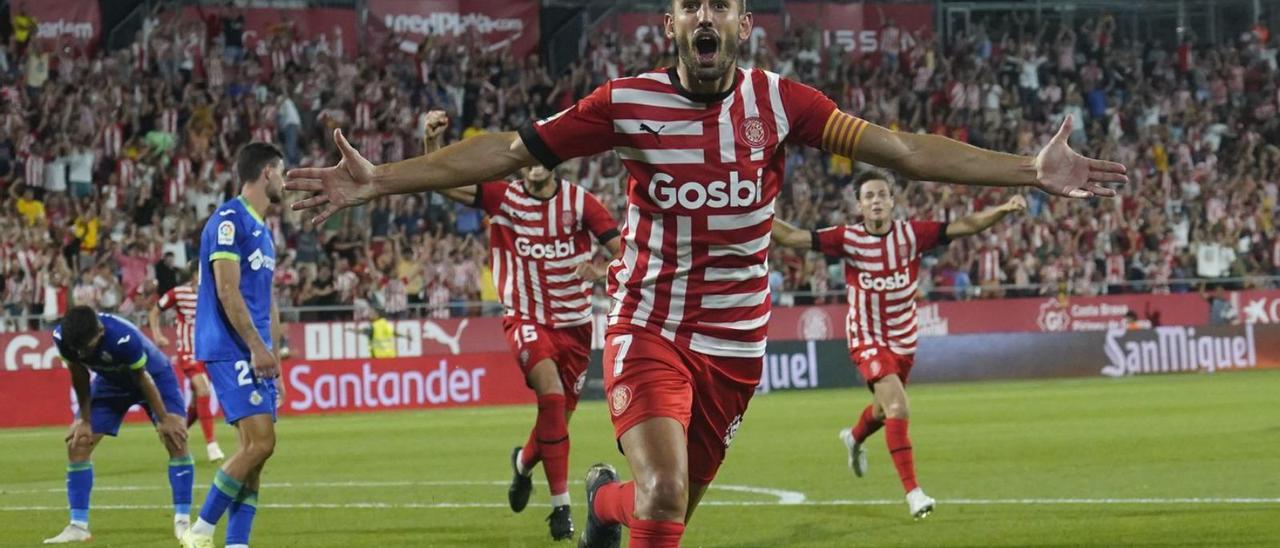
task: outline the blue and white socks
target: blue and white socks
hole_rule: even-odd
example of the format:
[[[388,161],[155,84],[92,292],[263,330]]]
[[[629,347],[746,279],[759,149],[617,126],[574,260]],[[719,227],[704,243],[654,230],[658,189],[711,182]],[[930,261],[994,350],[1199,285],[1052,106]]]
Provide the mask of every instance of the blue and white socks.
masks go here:
[[[88,529],[89,519],[90,497],[94,480],[93,466],[91,460],[82,462],[69,462],[67,466],[67,494],[70,511],[70,522],[84,529]]]

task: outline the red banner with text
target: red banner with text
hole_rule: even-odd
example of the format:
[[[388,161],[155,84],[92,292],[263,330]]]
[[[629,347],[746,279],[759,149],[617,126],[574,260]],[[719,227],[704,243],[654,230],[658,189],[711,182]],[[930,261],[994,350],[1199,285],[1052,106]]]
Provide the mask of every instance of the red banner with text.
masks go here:
[[[469,37],[495,48],[509,46],[514,54],[521,57],[537,51],[539,36],[539,3],[531,0],[520,0],[499,2],[480,0],[367,0],[367,28],[379,42],[392,32],[407,42],[405,47],[412,48],[426,36]]]
[[[17,16],[22,11],[35,19],[37,23],[36,38],[45,41],[60,41],[68,39],[81,44],[96,44],[102,31],[98,1],[80,0],[21,0],[10,4],[11,15]]]

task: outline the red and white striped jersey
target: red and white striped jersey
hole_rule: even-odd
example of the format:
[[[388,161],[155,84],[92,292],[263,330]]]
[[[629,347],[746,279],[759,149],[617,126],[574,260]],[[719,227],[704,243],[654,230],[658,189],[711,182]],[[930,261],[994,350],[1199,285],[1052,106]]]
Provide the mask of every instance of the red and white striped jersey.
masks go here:
[[[39,155],[31,155],[26,158],[24,169],[24,177],[28,185],[35,187],[41,187],[45,186],[44,177],[46,161],[45,158]]]
[[[105,125],[102,132],[101,148],[105,157],[114,159],[121,153],[123,144],[123,125],[117,122]]]
[[[164,180],[164,204],[167,206],[173,206],[183,202],[186,191],[186,184],[183,179],[176,177],[169,177]]]
[[[197,299],[198,292],[189,284],[183,284],[175,287],[163,294],[157,302],[157,306],[162,310],[174,309],[176,313],[177,351],[181,354],[194,354],[194,329]]]
[[[774,207],[784,177],[785,143],[822,146],[828,119],[835,119],[836,104],[814,89],[763,70],[737,69],[731,89],[719,94],[693,94],[680,84],[675,68],[609,81],[567,110],[520,130],[522,141],[540,162],[551,167],[565,159],[614,150],[628,169],[628,206],[622,231],[625,254],[611,265],[609,287],[615,302],[609,314],[610,325],[629,325],[649,331],[692,351],[714,356],[763,357],[770,311],[767,258]],[[841,135],[856,137],[865,124],[860,120],[840,127]]]
[[[159,122],[159,130],[175,135],[178,135],[179,115],[177,108],[166,108],[161,111]]]
[[[356,103],[354,111],[354,121],[355,129],[361,130],[373,129],[372,104],[367,101],[360,101]]]
[[[135,180],[136,174],[136,167],[134,161],[127,157],[120,157],[116,165],[116,171],[119,181],[119,186],[123,188],[127,188],[132,186]]]
[[[183,188],[185,188],[190,179],[193,170],[191,160],[184,156],[178,156],[172,161],[175,168],[176,177]]]
[[[843,259],[850,309],[846,322],[849,347],[853,351],[874,347],[886,348],[899,355],[914,355],[918,334],[917,310],[915,299],[918,289],[920,259],[925,252],[947,243],[945,223],[897,220],[892,223],[889,232],[879,235],[869,233],[864,224],[835,226],[817,231],[813,235],[814,249],[824,254]]]
[[[1001,265],[1001,253],[999,248],[992,246],[987,246],[980,249],[979,260],[978,277],[979,283],[1000,283],[1004,277]]]
[[[579,326],[591,320],[591,285],[577,274],[576,267],[593,256],[592,239],[602,244],[619,235],[616,222],[596,197],[577,185],[561,180],[556,192],[550,199],[536,198],[528,193],[522,181],[507,182],[501,181],[478,185],[475,206],[490,216],[489,226],[492,276],[506,315],[556,328]]]

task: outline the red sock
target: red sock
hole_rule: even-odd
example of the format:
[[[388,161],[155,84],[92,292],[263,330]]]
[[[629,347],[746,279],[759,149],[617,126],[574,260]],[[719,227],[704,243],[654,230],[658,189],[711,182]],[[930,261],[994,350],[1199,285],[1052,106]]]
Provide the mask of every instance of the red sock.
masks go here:
[[[604,485],[597,490],[593,502],[593,509],[597,518],[606,525],[619,524],[630,527],[635,520],[633,516],[635,505],[635,485],[633,481],[617,482]]]
[[[858,421],[852,429],[852,436],[855,441],[860,444],[867,438],[878,431],[884,424],[884,422],[876,419],[873,410],[873,405],[868,405],[862,412]]]
[[[643,520],[635,520],[629,531],[629,547],[634,548],[678,548],[685,528],[683,522]]]
[[[542,460],[551,496],[567,494],[568,460],[570,444],[566,418],[565,399],[564,394],[547,394],[538,397],[538,414],[535,426],[539,455]]]
[[[198,418],[200,425],[206,444],[214,442],[214,419],[209,395],[195,397],[196,405],[199,411]]]
[[[908,436],[908,419],[886,419],[884,422],[885,426],[887,446],[905,491],[910,492],[919,486],[916,481],[911,442]]]
[[[539,461],[537,438],[537,431],[536,427],[530,431],[529,437],[520,454],[519,458],[521,467],[526,473],[530,471],[536,466]]]

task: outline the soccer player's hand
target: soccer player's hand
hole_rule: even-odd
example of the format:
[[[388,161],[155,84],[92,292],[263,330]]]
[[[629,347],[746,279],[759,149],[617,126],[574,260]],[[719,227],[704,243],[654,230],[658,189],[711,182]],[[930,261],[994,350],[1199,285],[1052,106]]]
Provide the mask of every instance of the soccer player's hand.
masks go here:
[[[69,432],[64,441],[66,441],[70,447],[86,446],[92,443],[93,435],[92,429],[89,422],[79,418],[77,418],[71,426]]]
[[[1117,195],[1115,190],[1102,186],[1106,183],[1128,183],[1125,166],[1118,163],[1087,158],[1072,150],[1067,142],[1072,131],[1073,117],[1067,115],[1054,138],[1038,154],[1035,159],[1037,181],[1035,186],[1053,195],[1076,198],[1086,198],[1094,196],[1109,197]]]
[[[1001,207],[1005,212],[1014,213],[1025,211],[1027,208],[1027,203],[1024,197],[1020,195],[1015,195],[1002,205]]]
[[[164,413],[156,424],[156,429],[163,443],[168,447],[177,448],[181,448],[185,447],[187,437],[187,433],[185,419],[178,415],[170,413]]]
[[[269,380],[279,377],[280,364],[279,360],[274,352],[270,350],[262,351],[251,351],[251,359],[257,378]]]
[[[607,272],[607,268],[597,267],[593,261],[588,260],[581,263],[577,266],[576,271],[577,275],[583,279],[590,282],[595,282],[604,277]]]
[[[293,210],[321,208],[311,222],[317,226],[342,209],[366,203],[378,195],[373,183],[374,165],[356,151],[344,137],[340,129],[335,129],[333,133],[335,143],[343,157],[335,166],[323,168],[299,168],[290,170],[286,176],[285,189],[308,192],[313,196],[291,204]]]
[[[442,137],[449,124],[447,113],[442,110],[431,110],[426,115],[426,124],[424,138],[428,141],[437,141]]]
[[[281,409],[286,398],[286,391],[284,379],[280,378],[281,379],[276,379],[275,384],[277,392],[276,405],[276,409]]]

